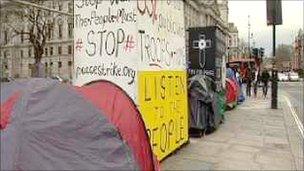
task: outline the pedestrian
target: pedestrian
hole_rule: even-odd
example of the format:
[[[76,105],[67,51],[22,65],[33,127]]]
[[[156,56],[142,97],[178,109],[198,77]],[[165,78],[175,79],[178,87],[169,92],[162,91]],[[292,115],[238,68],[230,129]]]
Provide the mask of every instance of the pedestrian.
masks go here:
[[[246,84],[246,95],[249,97],[251,97],[251,83],[252,85],[251,71],[248,65],[246,64],[245,63],[244,77],[244,81]]]
[[[252,73],[254,74],[253,77],[254,78],[253,81],[253,87],[254,85],[253,89],[254,93],[254,97],[257,98],[257,92],[260,79],[260,75],[259,70],[256,70]]]
[[[263,84],[263,92],[264,100],[267,96],[268,90],[268,84],[270,77],[270,76],[267,70],[266,69],[262,72],[261,79],[261,80]]]

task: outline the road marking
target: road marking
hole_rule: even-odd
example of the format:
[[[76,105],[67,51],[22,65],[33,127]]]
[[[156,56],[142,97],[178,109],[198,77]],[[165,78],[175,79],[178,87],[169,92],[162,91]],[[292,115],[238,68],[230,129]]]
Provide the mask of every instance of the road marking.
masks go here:
[[[303,125],[299,119],[293,107],[292,106],[290,101],[289,98],[283,95],[290,109],[296,123],[299,129],[303,139],[304,137],[304,132]]]

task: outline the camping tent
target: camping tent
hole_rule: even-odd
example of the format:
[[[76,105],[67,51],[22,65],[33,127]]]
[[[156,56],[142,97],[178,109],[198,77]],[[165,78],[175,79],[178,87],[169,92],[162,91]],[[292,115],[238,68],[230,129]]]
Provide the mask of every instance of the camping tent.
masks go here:
[[[201,75],[195,75],[189,79],[190,83],[189,82],[189,87],[190,113],[190,129],[189,127],[190,136],[201,136],[205,132],[209,133],[216,129],[220,123],[222,118],[217,108],[217,99],[215,93],[212,89],[212,84],[209,79],[205,76]]]
[[[239,104],[243,102],[244,100],[245,102],[245,97],[243,93],[241,80],[238,79],[240,78],[236,78],[235,74],[235,70],[234,72],[231,68],[227,68],[226,73],[226,78],[227,78],[231,80],[236,84],[237,88],[237,103],[239,103]]]
[[[237,86],[235,82],[233,80],[226,78],[226,103],[227,107],[231,109],[232,108],[234,108],[237,104]]]
[[[132,100],[128,97],[124,91],[110,82],[101,81],[82,87],[75,87],[67,85],[48,79],[37,79],[39,78],[25,81],[8,83],[1,85],[1,170],[117,170],[159,170],[159,165],[154,156],[149,143],[149,139],[145,129],[145,126],[140,114]]]

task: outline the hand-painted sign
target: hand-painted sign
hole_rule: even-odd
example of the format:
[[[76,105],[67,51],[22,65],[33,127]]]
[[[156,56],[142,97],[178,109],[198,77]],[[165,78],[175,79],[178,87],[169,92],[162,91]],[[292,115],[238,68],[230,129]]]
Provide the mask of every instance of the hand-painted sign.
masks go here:
[[[103,79],[108,80],[116,84],[126,91],[138,106],[146,124],[153,148],[159,159],[162,159],[188,140],[187,86],[186,75],[185,38],[183,1],[176,1],[168,0],[164,1],[152,0],[109,0],[89,1],[81,0],[75,1],[74,12],[74,18],[75,34],[74,32],[75,45],[74,84],[80,86],[90,82]],[[148,96],[152,99],[147,101]]]
[[[75,47],[74,58],[74,78],[73,80],[75,85],[82,85],[93,81],[102,79],[111,81],[124,88],[134,100],[136,96],[136,78],[138,55],[136,48],[137,44],[137,34],[136,22],[137,20],[136,5],[133,1],[128,0],[124,1],[107,1],[88,1],[80,0],[74,2],[74,43]]]
[[[146,123],[148,134],[150,137],[150,142],[154,151],[158,156],[161,159],[169,154],[188,140],[188,122],[187,89],[187,74],[183,71],[174,71],[176,72],[168,71],[157,72],[149,71],[139,72],[139,90],[140,94],[139,98],[140,110]]]

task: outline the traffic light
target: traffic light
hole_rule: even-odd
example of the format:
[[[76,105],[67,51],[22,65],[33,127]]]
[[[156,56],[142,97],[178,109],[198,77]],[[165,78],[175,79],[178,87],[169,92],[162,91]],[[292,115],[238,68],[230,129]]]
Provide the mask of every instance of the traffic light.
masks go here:
[[[264,53],[265,49],[264,48],[260,48],[259,51],[260,53],[260,57],[263,58],[264,57]]]
[[[253,48],[252,51],[253,57],[258,57],[259,53],[259,49],[257,48]]]

